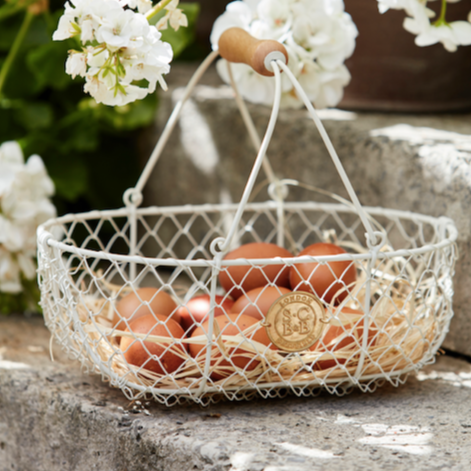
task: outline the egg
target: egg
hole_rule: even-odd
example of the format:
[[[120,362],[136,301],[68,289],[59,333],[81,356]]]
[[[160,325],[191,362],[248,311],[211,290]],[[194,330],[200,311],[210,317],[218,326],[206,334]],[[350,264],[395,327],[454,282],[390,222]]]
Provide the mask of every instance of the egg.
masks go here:
[[[180,323],[187,335],[191,334],[197,323],[203,322],[204,318],[209,315],[211,295],[205,294],[194,297],[186,303],[186,306],[181,306],[176,313],[180,316]],[[218,295],[216,295],[215,298],[216,305],[214,313],[215,317],[229,313],[234,303],[232,299]]]
[[[348,261],[339,261],[322,264],[315,262],[298,263],[291,267],[289,275],[291,288],[295,291],[305,291],[310,292],[316,295],[324,302],[328,304],[335,298],[335,303],[338,304],[348,295],[349,290],[345,288],[355,282],[357,277],[356,268],[354,262]],[[315,257],[344,254],[347,253],[344,249],[334,244],[326,243],[317,243],[309,246],[300,252],[298,256],[310,255]]]
[[[259,321],[250,316],[235,314],[228,314],[228,315],[216,317],[215,320],[223,336],[236,336]],[[246,351],[241,348],[228,348],[228,354],[234,364],[239,368],[244,369],[249,371],[254,369],[260,362],[256,355],[252,356]],[[223,360],[218,362],[218,371],[211,374],[211,378],[215,380],[219,380],[232,375],[233,367],[228,360]],[[271,348],[277,348],[272,345],[264,328],[260,327],[249,335],[248,338]],[[207,351],[206,345],[189,343],[190,355],[199,360],[204,359]],[[205,321],[202,325],[194,330],[191,338],[204,335],[209,331],[209,321]],[[221,356],[221,354],[217,346],[213,345],[213,358],[210,365],[214,365]],[[229,367],[228,371],[224,371],[224,367]]]
[[[239,297],[232,307],[231,312],[236,313],[242,313],[245,315],[251,316],[258,320],[265,318],[271,306],[282,296],[293,291],[283,287],[271,286],[265,286],[257,288],[251,290]]]
[[[335,313],[341,321],[343,325],[332,325],[327,327],[321,341],[316,342],[310,349],[311,351],[326,352],[334,352],[343,348],[357,341],[357,345],[361,346],[363,341],[364,323],[363,319],[364,315],[363,311],[358,310],[347,307],[343,307],[339,313],[337,309]],[[334,367],[340,364],[345,364],[349,359],[342,358],[323,360],[321,359],[316,361],[315,365],[317,369],[326,369]],[[370,318],[368,328],[368,347],[375,344],[378,329],[373,319]],[[357,325],[355,334],[352,332]],[[360,347],[354,349],[359,351]]]
[[[273,264],[275,265],[255,266],[245,265],[224,267],[219,275],[219,280],[220,284],[234,299],[238,299],[242,294],[258,287],[264,286],[270,283],[275,284],[282,287],[289,288],[289,268],[283,264]],[[288,258],[293,256],[289,251],[275,244],[274,243],[252,243],[246,244],[228,253],[223,260],[248,259],[271,259],[277,257]]]
[[[127,327],[123,319],[130,320],[135,320],[139,317],[153,313],[165,316],[169,316],[177,322],[180,322],[180,317],[177,311],[177,305],[171,296],[165,292],[156,288],[144,287],[131,292],[125,296],[116,304],[116,308],[114,313],[113,324],[116,329],[123,330]]]
[[[166,343],[159,344],[154,342],[125,337],[121,337],[120,348],[124,355],[124,357],[128,363],[138,367],[143,367],[158,374],[169,374],[175,371],[184,363],[185,359],[172,351],[168,348],[170,344]],[[165,316],[149,314],[142,316],[137,319],[133,320],[125,331],[140,334],[147,334],[178,339],[184,338],[184,332],[181,326],[175,321]],[[177,345],[173,348],[181,350],[184,355],[184,350],[181,346]],[[157,356],[158,359],[151,359],[149,354]],[[160,321],[164,323],[158,323],[156,318]]]

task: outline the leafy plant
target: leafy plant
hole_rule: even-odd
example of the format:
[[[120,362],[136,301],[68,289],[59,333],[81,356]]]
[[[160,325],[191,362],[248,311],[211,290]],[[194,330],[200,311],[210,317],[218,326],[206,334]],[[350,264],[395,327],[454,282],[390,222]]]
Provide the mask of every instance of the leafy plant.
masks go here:
[[[84,80],[79,77],[73,80],[65,72],[64,64],[69,50],[80,46],[75,39],[52,41],[52,37],[64,8],[63,0],[0,0],[0,143],[15,140],[19,142],[26,156],[37,154],[41,156],[56,187],[55,203],[59,214],[123,206],[121,198],[125,189],[134,185],[140,171],[137,156],[137,139],[141,130],[153,122],[158,102],[156,94],[149,95],[143,100],[115,108],[99,104],[83,93]],[[163,32],[163,40],[171,44],[176,58],[194,39],[194,28],[199,12],[199,4],[180,4],[188,19],[189,27],[174,31],[169,28]],[[24,279],[25,292],[18,295],[0,292],[0,312],[9,312],[36,308],[38,298],[37,285]]]
[[[74,81],[63,71],[68,50],[78,46],[74,39],[54,43],[51,38],[63,10],[63,2],[52,0],[50,6],[35,14],[26,8],[34,2],[22,0],[0,0],[0,143],[9,140],[18,140],[26,155],[37,153],[42,157],[56,186],[56,202],[59,212],[116,207],[122,205],[121,196],[125,189],[134,184],[138,176],[139,168],[137,159],[136,140],[139,130],[153,122],[158,100],[155,93],[141,101],[115,108],[97,104],[82,92],[84,80],[77,77]],[[176,32],[170,29],[164,31],[163,40],[171,43],[176,57],[193,41],[195,24],[199,11],[198,4],[181,4],[189,22],[189,28],[181,28]]]

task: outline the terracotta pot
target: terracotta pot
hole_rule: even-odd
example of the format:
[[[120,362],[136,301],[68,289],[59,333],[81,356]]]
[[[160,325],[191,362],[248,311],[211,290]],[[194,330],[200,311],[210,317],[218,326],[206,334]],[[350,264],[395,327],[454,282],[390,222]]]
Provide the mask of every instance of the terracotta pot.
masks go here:
[[[348,109],[417,112],[466,110],[471,108],[471,87],[469,86],[471,74],[471,46],[462,46],[454,53],[447,52],[441,44],[425,47],[419,47],[414,44],[415,35],[408,32],[402,26],[405,16],[405,11],[390,10],[384,14],[379,14],[376,0],[345,0],[346,10],[352,17],[359,31],[355,52],[346,64],[352,76],[351,82],[345,90],[344,98],[339,106]],[[465,20],[470,10],[469,1],[448,4],[447,13],[447,21]],[[429,5],[437,12],[441,2],[433,2]]]

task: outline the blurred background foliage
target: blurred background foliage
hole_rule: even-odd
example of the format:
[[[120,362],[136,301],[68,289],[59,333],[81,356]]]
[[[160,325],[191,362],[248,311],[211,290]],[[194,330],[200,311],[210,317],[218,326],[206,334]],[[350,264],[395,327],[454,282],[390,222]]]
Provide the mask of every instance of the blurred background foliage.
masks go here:
[[[123,207],[122,193],[135,184],[140,173],[137,141],[142,129],[152,124],[158,104],[157,92],[142,100],[122,107],[111,107],[99,104],[83,92],[84,79],[78,77],[73,80],[64,72],[68,49],[79,49],[80,45],[73,39],[52,42],[52,35],[64,10],[64,0],[0,0],[0,144],[14,139],[19,142],[27,159],[33,153],[41,156],[56,187],[54,201],[59,215],[92,210]],[[198,59],[199,49],[195,45],[195,29],[200,9],[198,3],[180,3],[189,21],[189,26],[175,31],[170,28],[162,32],[162,39],[171,44],[176,59],[188,48],[187,58]],[[39,297],[37,281],[23,279],[24,290],[21,294],[0,293],[0,313],[36,311]]]
[[[17,0],[0,0],[0,71],[8,69],[4,82],[0,87],[0,142],[18,140],[27,158],[34,153],[41,156],[56,187],[55,203],[59,214],[97,209],[121,207],[123,190],[134,185],[139,175],[136,140],[141,129],[149,125],[153,121],[158,103],[157,93],[150,95],[143,100],[121,107],[113,108],[97,103],[82,91],[84,82],[79,76],[73,80],[64,72],[68,49],[77,48],[76,40],[52,41],[52,35],[64,10],[64,0],[39,1]],[[195,27],[200,8],[197,3],[182,3],[181,7],[189,19],[189,28],[181,28],[176,32],[170,29],[163,31],[163,40],[171,43],[176,58],[189,46],[193,46],[195,42]],[[35,2],[43,11],[36,14],[29,14],[27,8]],[[19,47],[10,66],[3,67],[15,48],[15,42]],[[25,34],[19,45],[17,40],[22,30]],[[198,49],[193,48],[198,56]],[[190,51],[189,56],[196,54]]]

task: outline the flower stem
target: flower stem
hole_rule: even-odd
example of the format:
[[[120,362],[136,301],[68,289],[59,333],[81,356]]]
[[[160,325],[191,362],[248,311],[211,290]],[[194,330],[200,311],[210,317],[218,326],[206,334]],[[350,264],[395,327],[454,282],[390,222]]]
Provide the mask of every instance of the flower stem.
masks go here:
[[[0,97],[2,97],[2,92],[6,79],[14,61],[19,51],[31,24],[32,20],[35,15],[28,11],[26,11],[24,19],[20,29],[9,52],[7,57],[0,71]]]
[[[439,18],[432,24],[435,26],[439,26],[446,25],[448,24],[445,17],[446,17],[447,2],[446,0],[442,0],[441,10]]]
[[[151,9],[145,15],[148,20],[150,19],[162,11],[167,6],[171,3],[172,0],[162,0]]]

